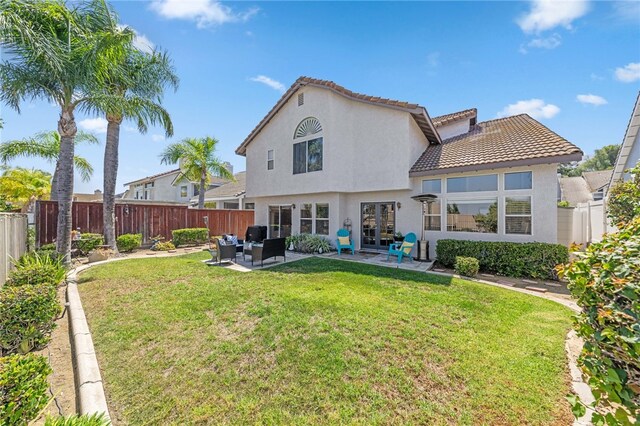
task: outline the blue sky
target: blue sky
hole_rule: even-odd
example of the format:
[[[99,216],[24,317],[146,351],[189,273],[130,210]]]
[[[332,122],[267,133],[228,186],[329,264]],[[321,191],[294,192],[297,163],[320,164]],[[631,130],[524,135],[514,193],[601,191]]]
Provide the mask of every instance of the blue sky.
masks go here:
[[[603,145],[621,142],[640,86],[640,2],[575,1],[493,2],[216,2],[212,0],[113,1],[122,22],[138,31],[140,44],[164,48],[171,54],[181,80],[179,91],[166,94],[165,105],[172,116],[176,134],[168,141],[157,128],[143,136],[128,122],[122,126],[120,149],[120,167],[117,192],[124,190],[122,183],[172,168],[159,164],[158,155],[167,144],[185,137],[214,136],[220,140],[220,158],[232,162],[236,172],[245,169],[244,159],[233,152],[288,87],[301,75],[328,79],[359,93],[419,103],[434,116],[476,106],[481,121],[525,111],[590,154]],[[21,115],[3,105],[1,113],[6,126],[1,135],[3,141],[25,137],[40,131],[55,129],[58,112],[54,107],[43,102],[23,105]],[[76,180],[75,192],[89,192],[102,187],[103,146],[78,148],[77,152],[90,160],[97,171],[89,184]],[[77,115],[79,127],[92,131],[104,141],[103,119]],[[20,160],[11,164],[52,170],[52,166],[35,160]]]

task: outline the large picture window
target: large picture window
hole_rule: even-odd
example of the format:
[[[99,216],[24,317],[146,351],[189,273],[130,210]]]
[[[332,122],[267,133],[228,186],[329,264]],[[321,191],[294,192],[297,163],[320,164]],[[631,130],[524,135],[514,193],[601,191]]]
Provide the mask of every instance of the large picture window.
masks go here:
[[[523,196],[521,197],[506,197],[505,204],[505,234],[512,234],[531,235],[531,196]]]
[[[315,219],[316,234],[325,235],[329,235],[329,204],[327,203],[322,204],[318,203],[316,205],[316,221]]]
[[[424,221],[424,231],[441,231],[441,204],[439,201],[427,202],[425,206]]]
[[[488,191],[497,191],[498,187],[498,178],[497,174],[493,174],[489,175],[471,176],[451,178],[447,178],[447,192],[450,193],[475,192]]]
[[[313,224],[312,213],[312,203],[305,203],[301,205],[300,212],[300,233],[305,233],[310,234],[314,232],[312,228]]]
[[[437,194],[441,193],[441,179],[428,179],[422,181],[422,193],[425,194]]]
[[[447,231],[460,232],[493,233],[497,233],[498,229],[498,216],[497,199],[492,199],[465,200],[457,201],[450,200],[447,204]]]
[[[513,190],[528,189],[532,189],[532,172],[528,171],[526,172],[505,173],[504,177],[505,181],[505,190]]]
[[[307,141],[301,142],[294,144],[293,157],[293,173],[297,174],[323,170],[323,138],[317,138]]]

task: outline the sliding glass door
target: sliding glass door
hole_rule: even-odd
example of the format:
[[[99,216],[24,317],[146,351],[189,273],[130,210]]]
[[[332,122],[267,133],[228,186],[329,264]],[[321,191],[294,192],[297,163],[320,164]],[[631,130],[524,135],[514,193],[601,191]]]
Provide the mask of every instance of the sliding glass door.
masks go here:
[[[386,202],[378,203],[362,203],[361,208],[361,229],[362,233],[361,246],[367,248],[385,250],[393,243],[393,237],[395,230],[395,202]]]
[[[281,206],[269,206],[269,238],[279,238],[291,236],[292,214],[292,209],[291,205],[283,205]]]

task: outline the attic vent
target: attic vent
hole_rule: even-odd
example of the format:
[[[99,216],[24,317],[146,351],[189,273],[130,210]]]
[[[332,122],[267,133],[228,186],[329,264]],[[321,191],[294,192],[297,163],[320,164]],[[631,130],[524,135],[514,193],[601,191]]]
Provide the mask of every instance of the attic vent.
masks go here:
[[[319,121],[314,117],[308,117],[303,120],[298,126],[295,131],[294,138],[300,138],[304,137],[318,133],[322,131],[322,127]]]
[[[299,93],[298,96],[298,106],[300,106],[304,104],[304,93]]]

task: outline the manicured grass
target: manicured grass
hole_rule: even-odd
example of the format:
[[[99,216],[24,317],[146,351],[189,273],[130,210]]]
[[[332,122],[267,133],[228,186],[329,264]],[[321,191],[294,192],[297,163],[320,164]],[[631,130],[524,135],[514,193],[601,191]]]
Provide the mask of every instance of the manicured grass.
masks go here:
[[[278,424],[570,424],[572,418],[564,396],[570,391],[563,342],[571,322],[570,310],[546,300],[464,280],[341,261],[312,258],[246,274],[204,265],[199,261],[209,255],[198,253],[180,257],[120,261],[90,269],[81,276],[80,292],[92,332],[112,412],[117,421],[132,424],[191,424],[195,423]]]

